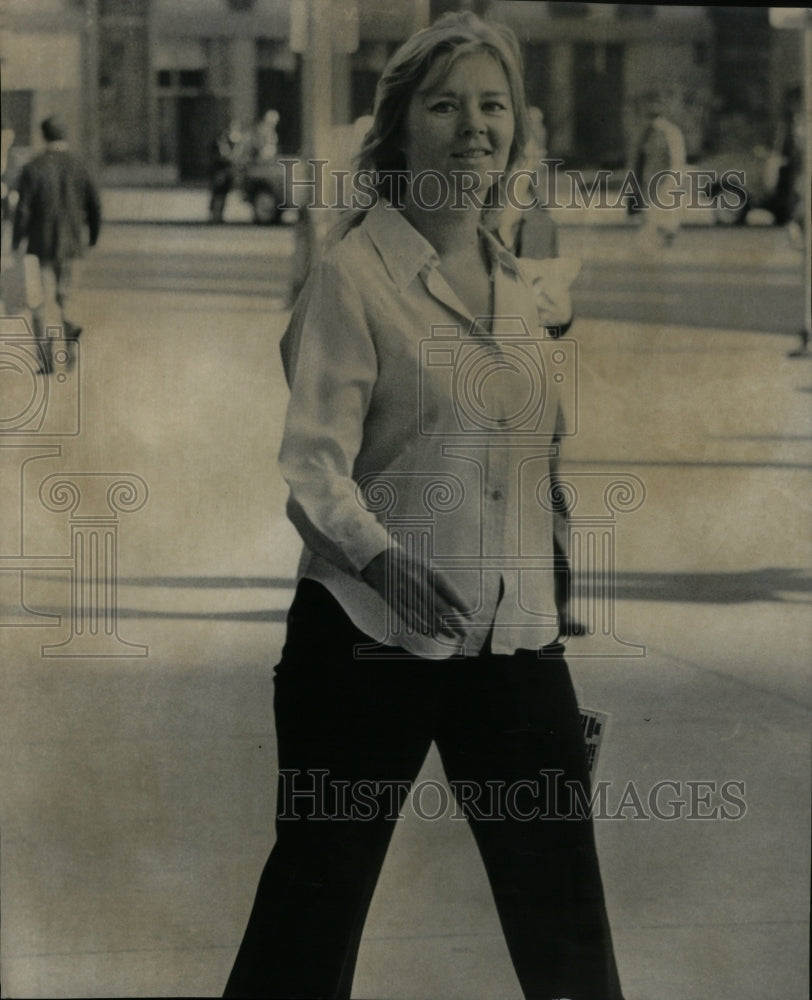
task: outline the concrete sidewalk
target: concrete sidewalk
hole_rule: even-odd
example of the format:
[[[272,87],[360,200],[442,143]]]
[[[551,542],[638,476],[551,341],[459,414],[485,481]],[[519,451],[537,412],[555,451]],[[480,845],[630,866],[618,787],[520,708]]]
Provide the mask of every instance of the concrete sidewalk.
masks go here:
[[[104,221],[112,223],[170,223],[203,224],[208,222],[210,193],[205,187],[191,187],[146,186],[142,187],[106,187],[102,189],[102,207]],[[227,198],[224,219],[226,223],[252,223],[251,206],[241,198],[239,191],[233,191]]]
[[[80,389],[81,425],[74,437],[31,439],[24,449],[2,448],[4,511],[20,511],[19,531],[6,524],[0,551],[39,554],[58,568],[26,572],[17,607],[2,607],[3,622],[16,613],[19,627],[0,629],[0,822],[2,826],[2,983],[7,997],[218,996],[223,988],[273,834],[274,754],[271,668],[278,658],[300,543],[284,515],[285,489],[274,464],[286,398],[276,347],[287,317],[258,297],[84,292],[88,325],[74,382],[54,383],[53,405],[68,406],[71,385]],[[571,643],[571,667],[581,701],[612,716],[597,778],[608,783],[609,813],[596,826],[625,1000],[807,1000],[809,757],[809,368],[787,359],[773,336],[751,333],[578,319],[580,428],[568,451],[568,470],[610,482],[634,475],[646,489],[642,505],[614,516],[616,600],[609,632]],[[517,1000],[520,995],[469,830],[446,815],[427,823],[409,809],[395,836],[365,932],[353,996],[386,1000]],[[46,478],[114,474],[138,475],[146,496],[122,498],[118,523],[116,638],[144,656],[59,658],[44,651],[70,637],[68,577],[55,561],[71,550],[70,489],[47,499]],[[587,655],[606,637],[645,646],[645,656]],[[747,807],[712,819],[724,783]],[[443,781],[438,759],[432,754],[421,777]],[[631,781],[642,804],[618,808]]]

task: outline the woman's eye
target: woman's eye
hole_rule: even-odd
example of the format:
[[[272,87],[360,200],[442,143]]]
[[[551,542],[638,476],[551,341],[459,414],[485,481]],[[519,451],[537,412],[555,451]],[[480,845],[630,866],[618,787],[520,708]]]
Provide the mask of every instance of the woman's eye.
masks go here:
[[[442,101],[436,102],[430,106],[430,110],[439,113],[450,113],[457,109],[453,102],[444,100]]]
[[[485,112],[499,112],[507,110],[507,106],[501,101],[489,101],[482,105]]]

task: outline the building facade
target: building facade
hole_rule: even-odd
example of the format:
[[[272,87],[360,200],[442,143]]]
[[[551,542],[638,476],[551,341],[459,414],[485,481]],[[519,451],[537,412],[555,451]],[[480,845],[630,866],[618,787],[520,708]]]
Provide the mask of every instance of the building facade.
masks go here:
[[[308,12],[315,3],[322,17],[328,11],[334,43],[331,68],[323,70],[324,94],[333,124],[344,124],[371,110],[376,80],[390,53],[406,36],[445,10],[467,5],[514,28],[524,48],[528,98],[544,112],[549,154],[576,168],[626,166],[640,126],[639,99],[653,88],[671,95],[691,156],[698,156],[719,133],[719,123],[732,115],[759,134],[770,130],[787,82],[800,82],[800,44],[794,32],[774,32],[769,27],[766,8],[712,8],[696,6],[521,2],[504,0],[468,4],[446,0],[106,0],[6,0],[1,46],[3,126],[14,128],[17,146],[36,142],[36,123],[53,110],[62,113],[72,131],[103,166],[140,165],[156,168],[166,180],[195,181],[206,176],[212,139],[231,119],[250,124],[270,108],[278,110],[280,150],[286,154],[302,152],[303,50],[307,43]]]

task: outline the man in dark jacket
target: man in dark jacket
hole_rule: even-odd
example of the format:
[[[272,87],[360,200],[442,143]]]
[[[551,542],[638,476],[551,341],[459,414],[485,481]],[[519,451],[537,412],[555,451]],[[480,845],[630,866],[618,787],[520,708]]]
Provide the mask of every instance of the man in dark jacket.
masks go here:
[[[52,371],[51,340],[45,336],[45,311],[52,294],[59,308],[65,340],[76,341],[83,329],[67,317],[67,307],[72,281],[72,261],[82,255],[86,241],[84,229],[88,229],[87,243],[92,247],[97,243],[101,222],[101,209],[98,191],[81,161],[67,149],[66,132],[61,119],[53,115],[40,124],[47,149],[23,167],[18,185],[19,197],[14,220],[12,248],[19,253],[23,251],[23,241],[28,241],[24,252],[37,256],[40,262],[47,301],[31,312],[35,335],[40,343],[42,358],[40,373],[48,374]]]

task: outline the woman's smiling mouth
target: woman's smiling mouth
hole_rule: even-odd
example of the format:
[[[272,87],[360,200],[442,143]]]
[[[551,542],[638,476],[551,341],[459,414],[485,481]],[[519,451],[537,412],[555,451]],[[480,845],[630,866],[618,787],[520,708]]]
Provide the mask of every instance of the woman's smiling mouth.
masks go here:
[[[452,158],[463,159],[476,159],[492,155],[492,150],[481,147],[477,147],[460,151],[452,154]]]

